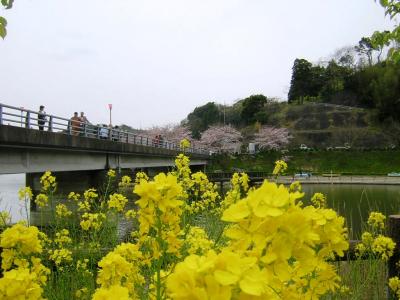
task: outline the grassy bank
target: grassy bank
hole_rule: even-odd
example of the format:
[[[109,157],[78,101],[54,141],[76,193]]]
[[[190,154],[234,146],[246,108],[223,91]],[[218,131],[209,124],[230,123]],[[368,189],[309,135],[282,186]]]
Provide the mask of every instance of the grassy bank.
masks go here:
[[[289,167],[287,173],[291,174],[301,170],[316,173],[343,173],[366,175],[376,175],[380,174],[385,175],[390,172],[400,172],[400,150],[374,151],[358,151],[354,150],[344,151],[312,151],[308,152],[295,150],[284,154],[280,152],[264,152],[253,155],[244,154],[235,156],[223,155],[215,156],[208,168],[209,171],[233,171],[239,169],[246,171],[269,171],[273,169],[275,161],[284,157],[287,161]]]

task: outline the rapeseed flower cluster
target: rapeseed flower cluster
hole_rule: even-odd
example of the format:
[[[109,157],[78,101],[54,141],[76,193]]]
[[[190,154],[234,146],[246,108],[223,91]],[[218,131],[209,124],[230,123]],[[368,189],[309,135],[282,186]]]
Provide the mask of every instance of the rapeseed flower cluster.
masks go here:
[[[396,245],[391,238],[385,236],[380,232],[383,232],[385,228],[384,221],[386,217],[382,214],[378,212],[371,212],[369,216],[367,224],[369,225],[371,232],[367,231],[363,232],[361,238],[362,238],[360,243],[356,245],[356,256],[361,257],[367,255],[373,255],[385,261],[387,261],[393,254],[394,249]]]
[[[72,215],[72,211],[70,211],[66,205],[62,203],[58,203],[55,208],[56,214],[57,217],[60,218],[68,217]]]
[[[72,254],[71,250],[63,248],[59,249],[49,250],[49,255],[50,253],[49,259],[52,260],[59,269],[62,270],[62,265],[67,264],[69,264],[72,260]]]
[[[54,262],[54,263],[59,270],[63,270],[64,266],[72,262],[72,251],[66,247],[72,244],[72,240],[69,235],[69,231],[67,229],[63,229],[55,233],[52,245],[52,249],[48,250],[49,255],[49,259]]]
[[[315,207],[319,208],[323,208],[326,207],[326,198],[324,194],[320,193],[316,193],[312,196],[311,201],[311,202]]]
[[[132,184],[132,180],[130,176],[129,176],[126,175],[122,177],[121,180],[118,185],[119,185],[120,188],[126,188],[130,186]]]
[[[79,200],[79,194],[77,194],[71,195],[71,199],[76,199],[78,200],[77,205],[78,203],[78,211],[88,212],[91,210],[94,203],[98,198],[99,196],[96,189],[92,188],[90,188],[84,192],[83,199]]]
[[[143,181],[148,181],[149,179],[149,178],[145,172],[137,172],[135,176],[135,184],[140,184],[142,180]]]
[[[81,217],[81,220],[80,225],[83,230],[88,231],[92,229],[92,230],[97,231],[101,228],[102,225],[104,220],[106,219],[106,215],[103,213],[89,213],[85,212]]]
[[[388,284],[390,288],[399,300],[400,298],[400,281],[399,277],[395,276],[395,277],[390,278]]]
[[[200,255],[205,254],[213,247],[214,243],[213,241],[209,239],[206,233],[203,228],[197,226],[194,226],[190,227],[189,231],[185,239],[185,243],[188,248],[187,251],[190,254],[198,254]]]
[[[115,193],[111,195],[110,196],[108,202],[108,208],[113,209],[114,209],[118,212],[122,212],[124,210],[125,206],[128,201],[128,199],[124,196],[121,194]]]
[[[379,212],[371,212],[368,219],[367,223],[373,228],[377,230],[383,230],[385,227],[385,222],[386,216]]]
[[[67,197],[67,199],[74,202],[78,202],[81,196],[80,194],[74,192],[70,192]]]
[[[35,198],[35,202],[37,206],[42,208],[48,205],[49,199],[48,195],[41,193],[39,193]]]
[[[342,256],[348,247],[347,234],[343,219],[320,200],[313,206],[304,206],[300,200],[303,196],[300,183],[293,183],[290,188],[266,181],[258,188],[250,188],[247,173],[234,173],[231,182],[231,186],[219,208],[214,209],[220,197],[216,187],[203,172],[191,173],[188,157],[180,153],[176,159],[176,169],[169,174],[160,173],[151,180],[142,171],[136,174],[133,192],[138,196],[135,209],[125,210],[128,199],[122,194],[107,192],[110,180],[116,176],[115,171],[109,170],[106,192],[100,196],[96,189],[85,190],[83,197],[75,193],[68,194],[68,205],[76,206],[83,234],[81,244],[103,246],[99,237],[108,230],[110,210],[125,214],[126,218],[133,221],[137,231],[132,235],[134,243],[121,243],[98,262],[97,288],[92,296],[84,285],[73,286],[73,292],[77,298],[108,299],[141,299],[144,295],[151,299],[319,299],[322,295],[339,290],[341,283],[334,266],[327,261],[334,255]],[[11,232],[6,229],[1,236],[0,247],[4,248],[2,258],[5,272],[17,270],[21,273],[9,273],[7,278],[21,277],[13,283],[18,293],[32,293],[32,299],[40,299],[49,272],[34,255],[42,254],[44,236],[34,227],[19,226]],[[67,229],[56,231],[47,247],[50,261],[60,270],[74,271],[82,278],[93,280],[88,259],[75,260],[72,254],[73,241]],[[365,234],[363,242],[381,257],[390,256],[391,243],[383,237]],[[209,232],[210,236],[217,236],[213,241],[202,227],[207,219],[202,216],[222,219],[220,232]],[[123,176],[118,187],[125,188],[131,185],[131,178]],[[278,161],[276,175],[281,174],[288,166]],[[0,280],[0,294],[13,285]],[[67,207],[56,206],[56,213],[63,217]],[[51,185],[43,194],[50,195]]]
[[[138,213],[139,229],[139,240],[144,243],[148,241],[153,245],[151,250],[156,258],[160,255],[159,251],[164,251],[173,254],[177,254],[182,242],[179,237],[180,231],[180,221],[182,210],[184,196],[182,186],[179,184],[176,176],[170,173],[168,174],[161,173],[154,177],[154,180],[149,182],[143,181],[134,187],[134,193],[141,197],[135,202],[139,207]],[[157,237],[158,242],[155,244],[151,237]],[[150,240],[146,239],[148,234],[150,234]]]
[[[167,281],[167,291],[172,299],[195,299],[195,295],[208,295],[213,299],[240,299],[244,298],[277,299],[289,299],[318,298],[322,295],[339,287],[340,279],[335,270],[326,260],[334,254],[343,255],[348,246],[346,229],[344,227],[344,219],[340,217],[332,210],[308,206],[303,208],[297,200],[304,195],[299,192],[292,193],[282,185],[278,186],[274,183],[264,182],[260,188],[249,192],[247,197],[233,204],[223,212],[222,220],[231,223],[225,233],[230,242],[219,254],[212,251],[203,256],[191,255],[178,265]]]
[[[208,180],[207,176],[202,172],[197,172],[191,175],[191,181],[188,180],[189,184],[187,186],[188,190],[186,191],[188,202],[185,209],[191,213],[199,213],[205,210],[209,210],[213,208],[220,197],[217,190],[217,186]]]
[[[107,176],[110,178],[115,178],[116,177],[116,173],[115,170],[111,169],[109,169],[108,173],[107,171]]]
[[[41,190],[45,193],[53,193],[57,190],[56,189],[57,186],[56,179],[52,174],[50,171],[46,171],[41,177],[40,179],[41,187],[42,185]]]
[[[96,291],[95,295],[105,293],[107,289],[111,289],[114,287],[120,287],[126,290],[128,296],[135,298],[137,293],[136,288],[144,284],[145,283],[144,278],[139,271],[140,261],[142,258],[142,254],[137,245],[129,243],[123,243],[116,247],[113,251],[108,253],[98,264],[100,268],[98,273],[96,282],[101,286]],[[112,298],[117,296],[115,294]]]
[[[41,260],[33,255],[40,255],[43,250],[41,236],[43,236],[35,226],[30,227],[20,224],[15,225],[3,231],[0,236],[0,247],[4,249],[1,255],[2,259],[2,266],[3,276],[0,280],[0,299],[10,300],[19,299],[42,299],[43,287],[47,280],[47,276],[50,272],[47,268],[42,265]]]
[[[221,211],[227,208],[238,201],[242,198],[246,196],[249,189],[249,178],[247,174],[245,173],[234,173],[230,182],[231,186],[229,191],[227,191],[226,195],[222,202],[221,203]]]
[[[19,199],[23,201],[27,200],[31,200],[33,196],[33,193],[31,188],[29,187],[25,187],[20,189],[19,188],[18,195]]]
[[[275,166],[273,171],[273,175],[280,175],[284,173],[287,169],[288,167],[286,162],[282,160],[278,160],[275,162]]]
[[[190,148],[191,144],[189,140],[185,138],[184,140],[183,138],[180,142],[180,148],[184,151],[189,148]]]

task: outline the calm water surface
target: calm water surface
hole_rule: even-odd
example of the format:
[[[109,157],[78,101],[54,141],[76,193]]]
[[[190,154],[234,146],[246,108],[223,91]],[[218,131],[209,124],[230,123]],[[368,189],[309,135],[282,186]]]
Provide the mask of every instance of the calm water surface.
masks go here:
[[[25,174],[8,174],[6,175],[0,175],[0,211],[4,210],[9,211],[12,217],[12,223],[16,222],[20,220],[26,220],[26,215],[24,207],[18,198],[18,191],[20,188],[25,186]]]
[[[311,196],[316,192],[321,192],[327,196],[329,207],[334,209],[346,218],[347,225],[349,229],[350,237],[355,239],[359,238],[362,227],[368,218],[368,212],[378,210],[387,215],[392,214],[400,214],[400,185],[366,185],[344,184],[304,184],[302,187],[305,194],[303,201],[307,205]],[[0,210],[6,210],[10,212],[12,216],[12,223],[22,219],[26,219],[26,214],[23,206],[18,197],[18,190],[25,185],[25,174],[14,174],[10,175],[0,175]]]
[[[361,231],[363,227],[362,223],[366,223],[370,211],[380,211],[386,215],[395,214],[400,214],[400,185],[366,185],[344,184],[304,184],[302,187],[305,194],[304,201],[306,204],[315,192],[321,192],[327,196],[328,206],[334,209],[346,218],[347,224],[349,231],[350,238],[359,239]]]

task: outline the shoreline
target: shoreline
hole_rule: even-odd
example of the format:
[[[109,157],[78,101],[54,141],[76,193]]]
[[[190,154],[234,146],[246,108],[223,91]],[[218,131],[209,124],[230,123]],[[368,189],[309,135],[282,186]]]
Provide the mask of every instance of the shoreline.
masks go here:
[[[277,181],[277,183],[284,184],[290,184],[295,181],[299,181],[302,184],[359,184],[388,185],[400,185],[400,177],[378,176],[331,176],[333,177],[325,176],[320,176],[312,176],[308,178],[301,177],[287,176],[280,176]]]

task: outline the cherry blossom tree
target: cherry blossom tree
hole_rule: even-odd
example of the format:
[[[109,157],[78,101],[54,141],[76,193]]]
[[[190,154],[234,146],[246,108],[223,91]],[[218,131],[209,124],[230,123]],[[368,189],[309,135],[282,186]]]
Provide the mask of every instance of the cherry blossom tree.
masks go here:
[[[224,126],[212,126],[202,133],[200,143],[202,146],[204,148],[214,152],[230,152],[228,153],[240,152],[240,148],[242,144],[242,137],[241,133],[230,125],[226,125]]]
[[[260,128],[259,132],[255,134],[253,142],[258,145],[259,149],[274,150],[278,150],[284,148],[289,142],[291,137],[287,128],[277,128],[268,126],[264,126]]]
[[[169,124],[165,126],[156,126],[146,130],[146,134],[150,137],[155,137],[161,135],[163,139],[163,140],[175,143],[179,145],[180,141],[184,139],[186,139],[190,141],[193,147],[193,140],[191,136],[191,132],[189,128],[188,127],[174,124]]]

